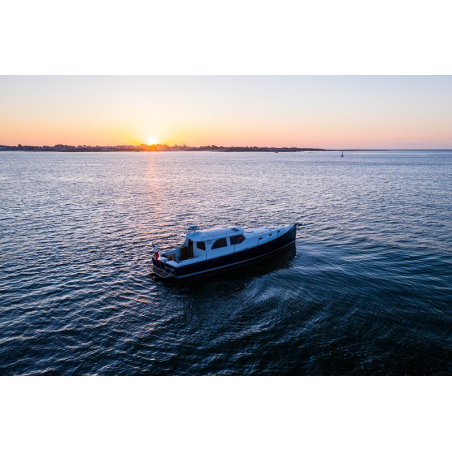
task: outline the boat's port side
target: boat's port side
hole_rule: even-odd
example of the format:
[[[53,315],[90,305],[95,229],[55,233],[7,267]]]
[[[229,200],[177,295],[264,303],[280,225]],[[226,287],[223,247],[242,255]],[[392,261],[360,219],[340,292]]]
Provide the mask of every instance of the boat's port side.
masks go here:
[[[259,228],[244,230],[237,227],[195,232],[187,235],[185,243],[179,248],[162,254],[156,262],[153,258],[153,267],[156,273],[163,277],[175,277],[180,278],[217,269],[252,260],[279,250],[295,242],[296,230],[296,224],[266,228]]]
[[[250,243],[242,242],[243,248],[239,249],[236,247],[235,251],[217,256],[211,256],[207,259],[183,263],[177,267],[176,272],[178,278],[182,278],[196,274],[203,273],[217,269],[253,260],[280,250],[289,245],[294,243],[296,238],[296,225],[291,225],[284,228],[284,234],[281,227],[279,235],[275,238],[271,237],[264,240],[264,228],[253,231],[254,236]],[[259,240],[260,236],[263,239]]]

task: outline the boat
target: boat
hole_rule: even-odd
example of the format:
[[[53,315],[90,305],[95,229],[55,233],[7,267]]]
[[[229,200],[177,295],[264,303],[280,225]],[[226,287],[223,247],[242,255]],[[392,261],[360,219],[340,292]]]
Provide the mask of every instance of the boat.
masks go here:
[[[343,152],[342,150],[341,158],[342,157],[344,157]]]
[[[152,272],[163,278],[173,278],[180,279],[224,269],[228,269],[234,266],[253,263],[258,259],[274,254],[295,244],[297,226],[301,226],[300,222],[287,225],[245,229],[235,226],[213,229],[199,230],[197,225],[189,226],[188,231],[184,235],[185,239],[182,245],[170,251],[160,252],[154,248],[154,255],[152,259]]]

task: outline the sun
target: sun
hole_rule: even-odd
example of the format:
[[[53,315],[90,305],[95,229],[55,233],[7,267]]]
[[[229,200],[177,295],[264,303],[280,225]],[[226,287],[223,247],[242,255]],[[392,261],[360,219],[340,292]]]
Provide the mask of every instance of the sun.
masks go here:
[[[149,137],[147,141],[148,146],[149,145],[153,145],[158,144],[158,140],[152,137]]]

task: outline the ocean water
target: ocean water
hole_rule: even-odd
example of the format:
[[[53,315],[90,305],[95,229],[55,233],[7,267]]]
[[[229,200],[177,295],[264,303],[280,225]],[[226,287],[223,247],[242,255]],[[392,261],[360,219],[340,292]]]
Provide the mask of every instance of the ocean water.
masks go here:
[[[452,375],[452,151],[373,152],[346,152],[342,159],[339,152],[267,153],[52,153],[0,152],[0,375]],[[188,281],[163,281],[148,273],[153,242],[163,251],[181,242],[186,224],[197,224],[202,228],[233,225],[256,226],[296,222],[304,223],[297,233],[296,249],[250,267]]]

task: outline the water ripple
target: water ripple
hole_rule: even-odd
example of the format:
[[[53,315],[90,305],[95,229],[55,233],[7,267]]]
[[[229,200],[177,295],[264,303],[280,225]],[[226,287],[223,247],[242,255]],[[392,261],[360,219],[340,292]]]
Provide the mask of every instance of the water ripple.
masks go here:
[[[293,374],[297,375],[360,374],[450,374],[452,370],[452,195],[449,187],[452,176],[452,152],[425,152],[349,153],[343,160],[333,153],[262,154],[180,153],[0,153],[0,258],[0,375],[194,375]],[[251,226],[301,221],[305,224],[298,233],[296,249],[251,267],[184,282],[161,281],[147,272],[153,241],[164,251],[180,241],[185,225],[194,223],[206,228],[232,224]]]

